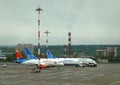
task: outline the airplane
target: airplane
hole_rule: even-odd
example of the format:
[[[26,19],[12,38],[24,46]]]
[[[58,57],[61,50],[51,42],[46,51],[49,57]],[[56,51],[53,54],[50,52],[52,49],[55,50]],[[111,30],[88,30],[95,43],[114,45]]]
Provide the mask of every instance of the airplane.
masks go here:
[[[47,49],[46,54],[49,60],[50,59],[56,60],[60,61],[66,65],[74,65],[75,66],[84,67],[84,66],[83,62],[79,61],[78,59],[72,58],[58,58],[52,55],[52,53],[48,50],[50,49]]]
[[[39,68],[46,68],[55,63],[56,62],[50,61],[45,60],[47,59],[43,59],[39,61],[38,59],[31,59],[27,60],[29,59],[24,59],[24,58],[20,53],[20,52],[16,50],[16,58],[18,59],[13,61],[19,64],[30,65],[37,65],[38,66],[40,62],[40,64]]]
[[[62,61],[65,65],[72,65],[85,67],[84,66],[96,67],[97,65],[96,61],[92,60],[94,59],[86,58],[58,58],[52,55],[52,53],[48,50],[50,49],[47,49],[46,54],[49,60],[50,59],[58,59]]]
[[[80,61],[83,62],[86,66],[91,67],[97,67],[97,62],[94,60],[90,58],[79,58]]]
[[[57,59],[55,60],[56,59],[51,59],[41,58],[40,61],[47,63],[48,62],[52,62],[54,63],[49,63],[49,66],[63,66],[65,64],[63,63]],[[25,48],[25,52],[28,60],[35,60],[36,61],[37,60],[38,62],[38,58],[35,56],[33,54],[30,50],[29,48]]]

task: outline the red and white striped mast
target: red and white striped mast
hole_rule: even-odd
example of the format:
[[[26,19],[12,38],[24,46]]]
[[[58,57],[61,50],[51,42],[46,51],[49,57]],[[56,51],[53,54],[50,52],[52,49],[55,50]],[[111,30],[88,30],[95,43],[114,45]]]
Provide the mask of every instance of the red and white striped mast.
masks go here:
[[[40,7],[35,10],[38,11],[38,66],[40,66],[40,11],[42,11],[42,9]],[[39,69],[40,71],[40,68]]]
[[[48,49],[48,35],[50,32],[46,30],[44,33],[46,34],[46,52]]]

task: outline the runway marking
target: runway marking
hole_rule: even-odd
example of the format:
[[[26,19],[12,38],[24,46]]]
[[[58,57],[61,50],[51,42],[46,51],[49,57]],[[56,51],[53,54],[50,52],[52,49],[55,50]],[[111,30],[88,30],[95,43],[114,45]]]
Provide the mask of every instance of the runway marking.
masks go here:
[[[114,82],[107,85],[111,85],[120,84],[120,81],[116,81]]]
[[[50,73],[45,73],[41,75],[51,75],[64,73],[73,72],[71,71],[66,71],[62,72],[58,72]]]

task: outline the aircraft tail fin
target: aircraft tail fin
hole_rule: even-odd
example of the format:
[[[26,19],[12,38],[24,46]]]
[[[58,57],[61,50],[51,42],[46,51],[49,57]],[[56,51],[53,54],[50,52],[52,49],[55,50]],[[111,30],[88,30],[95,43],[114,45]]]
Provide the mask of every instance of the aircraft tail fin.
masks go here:
[[[32,54],[34,53],[31,52],[29,48],[25,48],[25,52],[28,59],[37,59],[37,57]]]
[[[56,57],[52,55],[52,54],[49,50],[48,48],[46,51],[47,58],[48,57],[50,59],[55,59]]]
[[[23,57],[17,49],[16,51],[16,58],[19,59],[23,58]]]
[[[14,60],[14,62],[19,63],[26,61],[25,60],[21,54],[17,49],[16,51],[16,56],[17,60]]]

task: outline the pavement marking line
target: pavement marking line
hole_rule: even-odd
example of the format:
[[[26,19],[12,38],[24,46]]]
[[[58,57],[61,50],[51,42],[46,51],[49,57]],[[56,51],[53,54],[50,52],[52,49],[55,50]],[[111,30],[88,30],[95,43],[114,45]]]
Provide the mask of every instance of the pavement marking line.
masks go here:
[[[65,71],[63,72],[57,72],[51,73],[41,74],[44,75],[51,75],[64,73],[73,72],[71,71]]]
[[[107,85],[113,85],[120,84],[120,81],[116,81],[114,82]]]

